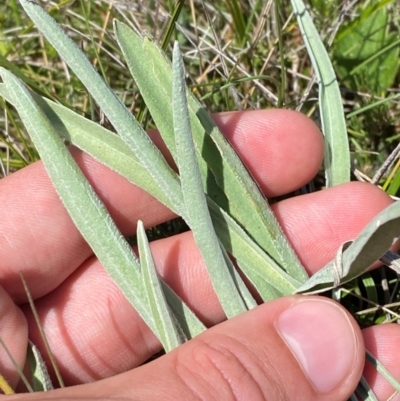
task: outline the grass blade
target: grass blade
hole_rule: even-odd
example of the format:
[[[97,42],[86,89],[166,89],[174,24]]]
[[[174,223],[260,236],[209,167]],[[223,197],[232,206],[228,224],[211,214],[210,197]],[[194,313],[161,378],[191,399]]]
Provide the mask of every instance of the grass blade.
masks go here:
[[[33,315],[46,351],[49,358],[60,387],[65,387],[64,382],[55,359],[49,344],[41,322],[34,303],[28,286],[21,271],[20,277],[24,287],[25,292],[27,296],[31,310]],[[31,344],[31,351],[33,355],[36,365],[36,369],[34,371],[34,379],[39,379],[44,389],[47,388],[51,389],[52,385],[51,380],[48,374],[47,369],[41,356],[39,352],[33,344]],[[33,366],[31,360],[31,367]]]
[[[347,132],[341,96],[335,73],[327,52],[314,25],[310,16],[302,0],[291,0],[292,5],[310,58],[318,78],[319,82],[319,107],[323,133],[325,137],[325,149],[324,160],[326,183],[328,187],[350,181],[350,152],[348,142]]]
[[[143,285],[146,291],[149,306],[158,332],[158,336],[166,352],[168,352],[185,342],[185,338],[177,326],[177,322],[169,308],[159,279],[156,270],[153,259],[144,228],[143,223],[139,220],[137,227],[137,234]]]
[[[4,349],[13,365],[20,378],[23,382],[29,392],[34,392],[24,373],[22,369],[17,363],[1,336],[0,337],[0,344]],[[0,389],[6,394],[14,394],[14,391],[3,376],[0,373]]]
[[[383,99],[377,100],[379,101],[374,101],[370,103],[365,106],[361,107],[346,115],[346,119],[350,119],[355,116],[365,112],[374,108],[378,106],[394,100],[400,97],[400,93],[396,94],[392,94],[389,96]]]
[[[242,261],[236,261],[239,267],[246,277],[258,292],[264,302],[266,302],[282,297],[283,293],[278,291],[273,285],[266,281],[265,277],[258,274],[253,265],[249,265]],[[289,290],[291,286],[289,286],[284,290]]]
[[[233,280],[232,275],[225,261],[220,244],[215,232],[209,212],[195,153],[188,110],[184,70],[178,44],[175,42],[173,53],[173,101],[172,105],[175,137],[176,141],[176,160],[179,169],[183,196],[187,215],[187,222],[191,229],[196,243],[201,253],[219,300],[228,318],[235,316],[247,310],[246,306]]]
[[[75,73],[101,108],[121,137],[133,151],[140,162],[149,172],[157,184],[168,196],[171,202],[180,213],[184,214],[182,207],[182,196],[178,177],[168,164],[158,149],[122,102],[103,80],[80,49],[64,32],[61,28],[37,3],[27,0],[20,0],[24,9],[35,24],[64,60]]]
[[[308,277],[287,241],[266,200],[242,163],[239,158],[208,114],[193,95],[188,93],[188,101],[190,118],[198,161],[205,192],[241,224],[260,247],[270,254],[282,267],[300,282],[304,282]],[[114,27],[116,37],[132,74],[155,122],[164,140],[172,154],[175,155],[175,142],[172,117],[169,111],[171,104],[172,72],[170,64],[161,50],[151,41],[147,38],[141,38],[127,26],[116,21]]]

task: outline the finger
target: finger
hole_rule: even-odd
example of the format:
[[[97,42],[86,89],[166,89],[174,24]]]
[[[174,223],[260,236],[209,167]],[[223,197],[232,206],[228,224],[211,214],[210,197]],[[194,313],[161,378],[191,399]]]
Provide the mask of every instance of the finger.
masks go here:
[[[71,384],[95,380],[119,373],[124,369],[136,367],[160,350],[161,346],[116,287],[96,259],[92,258],[85,265],[49,296],[37,301],[37,307],[49,336],[49,340],[58,360],[63,364],[63,372]],[[335,256],[338,246],[350,238],[355,237],[377,212],[392,202],[383,192],[372,186],[353,183],[326,190],[327,198],[316,193],[286,201],[282,209],[277,205],[279,219],[291,241],[297,245],[297,250],[307,270],[311,272],[321,267]],[[191,234],[187,233],[151,243],[152,252],[160,275],[190,307],[203,322],[210,326],[222,321],[225,317],[211,284],[199,252]],[[34,343],[40,343],[40,337],[32,322],[29,329]],[[299,209],[297,205],[303,198],[308,201],[303,203],[299,218]],[[28,322],[33,321],[28,311]],[[109,348],[102,344],[113,344]],[[85,354],[85,361],[80,357]]]
[[[296,296],[284,298],[260,306],[248,312],[214,327],[161,358],[134,370],[113,378],[88,385],[68,388],[50,393],[17,398],[23,400],[50,399],[96,398],[107,399],[111,398],[158,401],[198,399],[205,400],[273,400],[336,401],[345,400],[351,395],[359,380],[364,362],[364,351],[362,335],[356,323],[348,313],[332,301],[317,297]]]
[[[273,210],[292,246],[309,274],[313,274],[333,259],[340,245],[347,241],[355,239],[371,219],[393,202],[387,194],[378,188],[365,183],[351,182],[327,190],[288,199],[272,205]]]
[[[25,301],[26,297],[19,278],[19,271],[23,271],[34,298],[40,297],[52,290],[91,255],[91,251],[72,223],[53,188],[40,161],[0,181],[0,202],[2,206],[2,231],[0,235],[0,258],[3,262],[0,271],[0,283],[10,289],[10,293],[17,302]],[[260,185],[268,195],[277,195],[295,189],[311,179],[318,170],[322,155],[322,137],[313,122],[301,114],[286,110],[262,111],[234,113],[215,117],[221,128],[234,145],[238,147],[240,155],[249,165],[249,169],[260,181]],[[135,232],[137,219],[143,220],[146,226],[152,226],[173,217],[172,213],[147,194],[80,151],[74,150],[73,153],[79,165],[105,204],[124,235],[129,235]],[[294,163],[297,167],[293,168],[287,165]],[[296,141],[296,149],[293,148],[294,137]],[[281,168],[281,162],[285,163],[285,169]],[[25,256],[29,248],[29,259]]]
[[[24,315],[20,309],[15,304],[6,291],[0,286],[0,335],[1,339],[0,352],[0,373],[14,389],[19,380],[14,364],[6,350],[7,349],[18,366],[22,369],[25,363],[26,351],[28,343],[28,326]]]
[[[161,344],[124,296],[96,258],[92,256],[54,291],[34,302],[53,354],[58,364],[65,383],[71,385],[99,380],[125,371],[140,365],[161,350]],[[223,320],[225,316],[217,298],[203,264],[202,258],[190,232],[178,236],[175,240],[171,238],[151,243],[152,252],[161,276],[172,285],[176,291],[203,322],[211,326]],[[41,335],[29,306],[21,306],[29,323],[30,339],[42,352],[51,371],[51,364],[46,354]]]
[[[366,347],[393,376],[398,380],[400,380],[400,367],[398,362],[400,357],[399,347],[400,327],[398,324],[385,324],[381,325],[375,326],[363,330],[363,335]],[[379,401],[385,401],[391,399],[390,397],[395,393],[395,390],[381,374],[377,373],[377,370],[367,361],[363,374],[372,388]]]
[[[268,111],[262,110],[249,112],[234,112],[218,115],[217,122],[229,140],[250,172],[258,183],[264,194],[268,197],[274,197],[291,192],[308,183],[316,174],[321,166],[323,155],[323,138],[317,126],[309,119],[299,113],[288,110],[278,109]]]

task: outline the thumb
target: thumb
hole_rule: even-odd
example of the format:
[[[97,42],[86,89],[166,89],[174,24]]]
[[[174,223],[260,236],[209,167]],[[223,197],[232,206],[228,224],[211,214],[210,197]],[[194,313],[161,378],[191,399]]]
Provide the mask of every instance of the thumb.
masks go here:
[[[46,394],[53,399],[64,399],[77,397],[81,399],[100,398],[123,398],[146,401],[207,400],[241,401],[282,400],[331,400],[336,401],[348,399],[359,381],[364,363],[364,346],[361,332],[352,317],[335,302],[321,297],[290,296],[265,304],[212,328],[159,359],[128,372],[99,382],[59,390]],[[43,393],[39,399],[46,399]]]

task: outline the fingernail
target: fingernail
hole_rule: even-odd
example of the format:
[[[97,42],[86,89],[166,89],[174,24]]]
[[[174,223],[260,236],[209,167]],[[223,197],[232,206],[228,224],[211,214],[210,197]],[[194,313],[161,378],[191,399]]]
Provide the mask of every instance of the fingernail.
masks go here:
[[[328,392],[340,384],[351,372],[356,359],[357,339],[351,323],[345,312],[335,303],[326,301],[322,299],[303,300],[293,305],[279,316],[276,323],[276,328],[287,345],[296,358],[309,380],[316,390],[323,393]]]

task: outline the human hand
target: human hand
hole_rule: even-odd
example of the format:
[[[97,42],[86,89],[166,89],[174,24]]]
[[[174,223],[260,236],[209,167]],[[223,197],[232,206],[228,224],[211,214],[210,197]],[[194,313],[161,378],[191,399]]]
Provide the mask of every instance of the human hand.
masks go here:
[[[68,398],[125,398],[138,400],[177,399],[259,400],[264,399],[345,400],[354,389],[361,374],[364,354],[363,337],[368,348],[396,375],[400,376],[397,365],[396,340],[400,332],[397,325],[377,326],[360,332],[353,320],[334,303],[318,297],[288,297],[266,304],[217,326],[165,356],[134,370],[160,349],[159,343],[99,264],[69,218],[53,188],[40,161],[0,181],[0,196],[2,229],[0,244],[0,282],[5,290],[1,290],[1,335],[20,365],[24,365],[28,325],[31,339],[43,350],[42,343],[26,301],[19,272],[26,278],[54,354],[67,384],[92,383],[44,394],[35,394],[25,399]],[[223,114],[215,118],[268,197],[278,196],[303,186],[317,173],[322,158],[322,138],[314,124],[304,116],[290,111],[274,110]],[[350,183],[324,191],[285,200],[273,205],[276,215],[298,255],[311,275],[332,259],[339,245],[356,236],[371,218],[392,202],[383,192],[373,186],[357,183]],[[174,237],[153,242],[152,249],[161,276],[188,304],[207,325],[214,325],[225,319],[189,232]],[[173,214],[148,195],[75,148],[73,154],[84,172],[106,205],[124,235],[134,234],[139,217],[149,227],[172,218]],[[364,372],[380,399],[386,399],[394,391],[369,368]],[[2,350],[0,370],[13,384],[17,383],[17,376]],[[297,352],[298,362],[285,344],[283,331],[297,338],[303,357]],[[126,371],[121,375],[97,381]]]

